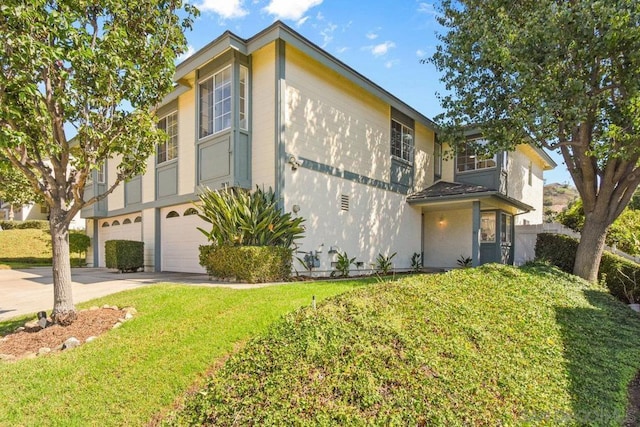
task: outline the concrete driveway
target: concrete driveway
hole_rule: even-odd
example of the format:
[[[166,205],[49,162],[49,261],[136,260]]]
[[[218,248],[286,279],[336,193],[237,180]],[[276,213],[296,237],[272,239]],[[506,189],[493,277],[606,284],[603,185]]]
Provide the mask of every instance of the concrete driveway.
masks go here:
[[[241,289],[268,285],[264,284],[258,285],[212,282],[207,275],[182,273],[150,273],[144,272],[122,274],[114,270],[102,268],[73,268],[72,273],[74,303],[78,303],[117,292],[161,282],[166,282],[190,284],[206,286],[217,286]],[[49,315],[53,305],[53,283],[51,267],[38,267],[21,270],[0,270],[0,321],[17,316],[45,310]]]

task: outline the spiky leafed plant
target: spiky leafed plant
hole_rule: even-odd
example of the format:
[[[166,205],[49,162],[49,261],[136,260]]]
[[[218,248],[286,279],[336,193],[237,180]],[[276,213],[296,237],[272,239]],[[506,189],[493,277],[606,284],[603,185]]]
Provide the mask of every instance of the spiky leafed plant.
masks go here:
[[[198,228],[214,245],[243,246],[276,246],[290,248],[296,240],[302,238],[304,231],[303,223],[304,219],[300,217],[292,218],[291,213],[283,213],[278,206],[275,194],[271,188],[267,192],[257,187],[253,193],[240,189],[211,190],[207,188],[200,196],[201,204],[198,208],[198,216],[212,225],[209,231]]]

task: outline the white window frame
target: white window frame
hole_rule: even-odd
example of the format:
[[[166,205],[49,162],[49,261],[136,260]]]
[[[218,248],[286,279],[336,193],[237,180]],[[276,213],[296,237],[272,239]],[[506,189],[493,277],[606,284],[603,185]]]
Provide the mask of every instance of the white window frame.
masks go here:
[[[456,169],[457,173],[476,172],[474,171],[482,170],[495,169],[497,166],[497,154],[493,154],[493,156],[485,157],[476,155],[472,149],[472,145],[483,145],[487,144],[487,141],[481,138],[471,140],[467,141],[462,151],[458,151],[456,158]],[[461,159],[464,159],[464,170],[461,170]]]
[[[177,110],[171,112],[158,120],[158,127],[167,133],[167,140],[157,146],[156,159],[156,164],[160,165],[171,161],[177,159],[178,155],[178,113]]]
[[[233,119],[233,79],[232,66],[230,65],[223,68],[219,71],[205,78],[198,82],[198,136],[200,140],[231,128]],[[205,84],[210,84],[209,93],[203,95]],[[228,73],[228,79],[225,78],[225,73]],[[206,96],[206,103],[204,102]]]
[[[96,182],[99,184],[105,184],[106,180],[106,161],[102,162],[97,170],[96,175]]]
[[[414,130],[408,126],[394,119],[391,119],[391,156],[403,160],[412,164],[414,159],[415,135]],[[395,128],[394,125],[399,128]]]
[[[484,212],[481,212],[481,243],[496,243],[496,231],[497,223],[496,216],[497,216],[495,211],[488,211]]]
[[[248,68],[244,66],[240,66],[239,81],[239,92],[240,96],[239,103],[239,126],[241,130],[248,131],[249,127],[249,72]]]

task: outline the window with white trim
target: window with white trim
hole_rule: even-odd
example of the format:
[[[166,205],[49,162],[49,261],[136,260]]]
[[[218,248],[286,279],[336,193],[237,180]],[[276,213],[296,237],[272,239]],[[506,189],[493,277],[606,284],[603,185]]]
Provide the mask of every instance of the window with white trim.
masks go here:
[[[199,83],[199,137],[202,138],[227,129],[231,127],[232,117],[232,109],[231,105],[232,91],[232,69],[230,66]]]
[[[497,154],[489,155],[482,155],[477,153],[477,148],[475,147],[486,145],[488,141],[481,139],[475,139],[467,142],[464,146],[459,148],[457,154],[456,158],[457,172],[465,172],[483,169],[495,168],[497,164]]]
[[[177,158],[178,135],[177,112],[174,112],[160,119],[158,123],[158,128],[164,130],[168,138],[157,146],[157,165]]]
[[[98,168],[96,175],[97,175],[97,179],[96,179],[98,184],[103,184],[106,182],[105,163],[106,162],[102,162]]]
[[[391,155],[409,162],[413,162],[414,154],[414,130],[407,126],[393,119],[391,121]]]
[[[239,125],[242,130],[248,130],[248,68],[243,66],[240,67],[239,88],[240,97],[239,104]]]

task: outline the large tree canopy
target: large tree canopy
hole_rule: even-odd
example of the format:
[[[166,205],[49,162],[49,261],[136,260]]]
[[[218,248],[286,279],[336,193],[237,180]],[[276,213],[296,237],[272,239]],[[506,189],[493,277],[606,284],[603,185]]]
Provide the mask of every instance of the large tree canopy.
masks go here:
[[[36,0],[32,1],[4,0],[0,6],[0,156],[7,158],[17,170],[21,171],[49,207],[53,251],[54,305],[53,317],[59,321],[74,321],[75,311],[71,297],[68,237],[68,227],[71,220],[82,208],[106,196],[123,180],[143,172],[146,160],[165,135],[155,128],[153,109],[172,88],[175,58],[185,50],[186,43],[183,31],[191,25],[194,10],[176,0],[110,0],[98,2],[79,0]],[[117,175],[105,193],[85,200],[85,185],[92,171],[116,156],[119,163]]]
[[[446,111],[440,119],[444,137],[453,140],[460,137],[463,125],[478,123],[494,150],[511,148],[529,138],[538,145],[561,153],[584,204],[585,222],[574,268],[575,273],[590,280],[595,280],[608,226],[622,213],[640,182],[640,3],[636,0],[579,1],[443,0],[439,21],[446,29],[433,60],[437,68],[443,72],[443,80],[451,94],[440,97]]]
[[[29,182],[24,175],[18,170],[6,159],[0,158],[0,200],[9,204],[10,208],[9,216],[9,220],[13,220],[13,209],[19,206],[36,202],[41,202],[41,198],[31,186]]]

